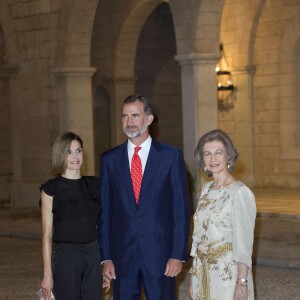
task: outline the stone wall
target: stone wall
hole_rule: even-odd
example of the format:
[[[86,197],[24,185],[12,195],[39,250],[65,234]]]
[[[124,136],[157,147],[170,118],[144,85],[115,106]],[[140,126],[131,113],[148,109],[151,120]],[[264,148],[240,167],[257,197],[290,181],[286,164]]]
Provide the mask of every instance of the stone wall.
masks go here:
[[[296,92],[300,82],[297,73],[296,62],[299,55],[299,25],[300,1],[240,1],[238,5],[231,1],[225,1],[222,18],[221,35],[221,40],[224,44],[232,70],[238,70],[247,69],[252,71],[247,82],[242,85],[237,74],[235,78],[237,86],[236,101],[235,105],[238,107],[244,93],[251,103],[252,115],[248,119],[252,125],[248,130],[243,126],[244,138],[249,136],[249,150],[253,148],[253,154],[247,157],[253,161],[253,184],[257,187],[282,187],[299,188],[300,179],[298,175],[300,170],[300,149],[297,139],[300,125],[299,112],[299,99]],[[230,112],[219,114],[220,124],[232,134],[236,143],[240,145],[241,136],[237,135],[240,126],[237,120],[239,110],[235,109]]]
[[[85,145],[87,174],[97,174],[98,158],[101,152],[122,142],[125,138],[120,125],[121,102],[124,97],[137,91],[151,98],[159,113],[159,139],[182,149],[189,168],[197,183],[199,177],[193,161],[193,153],[198,139],[205,131],[218,127],[227,131],[232,137],[240,154],[239,163],[235,175],[251,186],[300,188],[300,154],[300,106],[299,102],[300,70],[300,0],[282,0],[271,1],[261,0],[211,0],[193,1],[171,0],[167,2],[162,0],[87,0],[39,0],[33,1],[5,0],[0,2],[0,137],[0,205],[10,197],[11,206],[35,206],[39,197],[38,186],[51,176],[51,146],[57,134],[64,130],[72,130],[82,135]],[[227,62],[236,89],[231,99],[231,106],[226,110],[218,110],[215,67],[220,57],[219,43],[223,44]]]
[[[9,205],[10,194],[9,194],[12,175],[12,158],[11,160],[12,152],[11,134],[10,121],[11,123],[10,114],[9,90],[8,88],[8,78],[4,68],[4,64],[6,52],[6,46],[4,34],[0,25],[0,207],[4,207]]]

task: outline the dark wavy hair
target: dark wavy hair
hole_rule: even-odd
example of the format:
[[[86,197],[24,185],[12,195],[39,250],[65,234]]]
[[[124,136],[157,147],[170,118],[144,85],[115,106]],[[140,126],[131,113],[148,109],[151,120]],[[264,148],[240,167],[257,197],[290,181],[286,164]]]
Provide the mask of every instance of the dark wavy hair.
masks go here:
[[[233,171],[237,161],[239,154],[235,148],[232,141],[228,135],[228,134],[223,131],[219,129],[215,129],[206,133],[200,138],[194,153],[195,160],[198,166],[203,169],[205,173],[209,176],[213,176],[211,172],[207,170],[205,172],[204,167],[205,167],[204,160],[203,149],[204,145],[208,142],[217,141],[219,141],[224,144],[225,150],[229,158],[228,161],[228,171],[231,172]]]
[[[70,148],[71,144],[74,140],[78,141],[82,149],[83,143],[81,138],[76,134],[72,132],[62,132],[56,139],[53,145],[52,152],[52,171],[55,176],[59,176],[63,174],[65,172],[67,165],[66,159],[68,155],[68,152]]]

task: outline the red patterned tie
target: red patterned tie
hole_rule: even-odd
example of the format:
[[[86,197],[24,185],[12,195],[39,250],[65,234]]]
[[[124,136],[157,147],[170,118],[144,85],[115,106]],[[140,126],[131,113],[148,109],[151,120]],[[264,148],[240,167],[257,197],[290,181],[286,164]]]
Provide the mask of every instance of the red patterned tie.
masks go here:
[[[138,204],[139,197],[140,193],[142,178],[142,165],[141,160],[138,154],[138,151],[142,148],[140,147],[139,146],[134,148],[134,153],[132,157],[131,166],[131,176],[133,187],[134,192],[136,201],[136,204]]]

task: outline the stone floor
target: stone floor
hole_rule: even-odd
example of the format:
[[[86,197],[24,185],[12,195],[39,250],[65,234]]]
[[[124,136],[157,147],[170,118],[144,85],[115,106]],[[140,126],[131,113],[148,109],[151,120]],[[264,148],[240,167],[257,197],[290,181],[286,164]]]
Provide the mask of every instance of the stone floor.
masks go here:
[[[1,251],[0,260],[1,271],[0,282],[0,300],[32,300],[37,299],[36,293],[41,282],[42,271],[41,246],[39,240],[30,240],[15,238],[0,237],[0,247]],[[255,278],[256,292],[256,300],[294,300],[299,299],[300,287],[299,288],[300,273],[299,269],[276,268],[267,266],[255,265],[253,269]],[[190,267],[188,262],[178,280],[178,300],[189,300],[188,289],[187,269]],[[112,300],[112,295],[108,295],[101,299]]]
[[[300,191],[294,190],[255,190],[258,213],[256,222],[253,260],[254,264],[253,269],[257,300],[286,300],[300,299]],[[42,274],[42,265],[40,231],[40,213],[38,208],[29,208],[20,210],[0,210],[0,300],[28,300],[37,299],[36,292],[40,286]],[[184,266],[183,272],[178,277],[178,300],[190,299],[188,295],[188,277],[187,272],[191,263],[190,259]],[[108,300],[112,299],[111,293],[102,298]]]
[[[266,213],[268,217],[273,216],[282,216],[286,218],[289,217],[296,218],[300,219],[300,190],[290,189],[289,190],[283,189],[271,190],[273,189],[255,189],[254,192],[256,199],[257,210],[260,216]]]

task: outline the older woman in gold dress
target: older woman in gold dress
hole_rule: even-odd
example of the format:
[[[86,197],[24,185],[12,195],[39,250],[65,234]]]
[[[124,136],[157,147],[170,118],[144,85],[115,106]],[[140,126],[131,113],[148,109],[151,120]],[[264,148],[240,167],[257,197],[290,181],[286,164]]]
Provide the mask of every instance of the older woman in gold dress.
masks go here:
[[[253,280],[251,271],[252,265],[251,259],[253,246],[256,208],[254,195],[246,185],[233,177],[231,173],[235,165],[238,155],[229,136],[221,130],[213,130],[203,135],[199,141],[195,153],[195,160],[208,176],[212,176],[214,180],[204,184],[194,217],[194,228],[191,255],[193,259],[193,265],[190,271],[190,292],[192,300],[254,300],[254,293]]]

